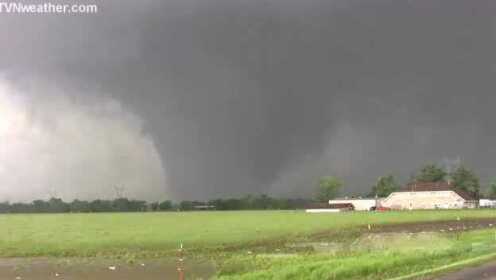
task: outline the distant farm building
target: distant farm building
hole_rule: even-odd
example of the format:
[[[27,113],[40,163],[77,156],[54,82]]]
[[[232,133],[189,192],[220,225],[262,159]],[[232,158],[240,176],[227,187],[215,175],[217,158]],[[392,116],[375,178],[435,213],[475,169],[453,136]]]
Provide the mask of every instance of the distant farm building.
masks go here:
[[[337,203],[333,204],[321,203],[313,203],[309,205],[308,206],[306,210],[307,213],[331,213],[349,211],[355,210],[353,204],[349,203]]]
[[[484,199],[480,199],[479,203],[479,207],[484,208],[496,208],[496,200]]]
[[[211,205],[194,205],[193,208],[195,210],[215,210],[215,206]]]
[[[392,193],[387,197],[380,201],[381,206],[393,209],[401,210],[412,209],[448,209],[475,208],[477,205],[477,200],[473,195],[461,190],[455,189],[452,184],[445,182],[430,182],[426,183],[412,183],[406,186],[404,190]]]
[[[305,212],[308,213],[338,213],[342,211],[339,209],[321,208],[317,208],[319,209],[306,209]]]
[[[343,205],[347,205],[352,209],[358,211],[369,211],[375,209],[377,206],[377,200],[375,199],[367,199],[355,198],[347,199],[349,198],[345,198],[341,199],[337,199],[331,200],[329,202],[329,207],[332,208],[337,208]],[[351,205],[352,207],[349,206]]]

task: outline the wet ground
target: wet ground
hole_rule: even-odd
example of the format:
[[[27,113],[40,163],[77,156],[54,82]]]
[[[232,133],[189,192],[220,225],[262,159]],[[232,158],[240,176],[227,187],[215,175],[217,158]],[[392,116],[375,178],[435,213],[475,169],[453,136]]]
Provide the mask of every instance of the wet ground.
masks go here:
[[[448,274],[437,279],[438,280],[496,280],[496,262],[492,262],[476,267],[470,267],[457,272]]]
[[[18,259],[0,259],[0,280],[56,280],[60,279],[67,280],[152,280],[179,279],[178,266],[175,259],[161,260],[135,261],[132,265],[122,261],[65,259],[47,259],[43,258],[27,259],[16,258]],[[394,240],[394,233],[445,233],[496,227],[496,219],[480,219],[476,220],[466,220],[439,222],[440,221],[406,224],[401,224],[365,227],[360,229],[362,238],[356,239],[363,242],[363,236],[369,237],[366,241],[376,244],[375,240],[369,241],[370,236],[387,233]],[[211,261],[202,261],[185,259],[184,264],[186,279],[208,279],[215,274],[215,264]],[[446,276],[441,280],[474,279],[496,279],[496,262],[479,268],[469,269]],[[313,251],[333,251],[337,245],[333,243],[311,242],[303,244],[286,244],[285,248],[291,251],[293,247],[298,245],[313,248]],[[312,236],[315,240],[332,238],[334,232],[328,231],[316,234]],[[284,254],[277,249],[275,253]]]
[[[399,224],[393,224],[374,227],[373,226],[371,230],[374,232],[408,232],[412,233],[423,232],[453,232],[473,230],[496,227],[496,219],[492,218],[487,218],[485,219],[481,219],[445,221],[438,221],[417,223]]]
[[[496,228],[496,218],[485,218],[483,219],[465,219],[450,221],[444,221],[420,222],[397,224],[377,225],[371,224],[370,227],[366,225],[356,229],[359,235],[370,233],[409,233],[434,232],[447,233],[482,229],[489,228]],[[310,236],[312,239],[317,240],[327,239],[342,235],[342,233],[328,230],[316,233]]]
[[[99,280],[156,280],[179,279],[176,263],[170,260],[142,262],[135,264],[117,264],[110,262],[96,261],[66,260],[62,262],[56,260],[46,259],[0,259],[0,279],[5,280],[11,279],[14,280]],[[209,262],[185,261],[184,265],[185,269],[186,279],[207,279],[215,273],[214,265]]]

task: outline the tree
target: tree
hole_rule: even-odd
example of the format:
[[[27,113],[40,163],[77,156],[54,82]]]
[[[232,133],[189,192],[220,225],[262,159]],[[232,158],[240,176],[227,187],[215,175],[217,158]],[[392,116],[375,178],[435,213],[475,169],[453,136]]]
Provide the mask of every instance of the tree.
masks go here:
[[[419,182],[437,182],[444,181],[445,177],[448,175],[443,168],[439,167],[435,164],[428,164],[424,166],[423,166],[415,177],[415,180]]]
[[[102,200],[98,199],[90,202],[90,211],[93,212],[111,212],[112,210],[112,202],[107,200]]]
[[[9,213],[11,209],[11,206],[9,202],[0,202],[0,213]]]
[[[194,209],[195,202],[193,201],[181,201],[179,205],[179,209],[182,211],[189,211]]]
[[[451,176],[451,177],[456,188],[463,190],[472,194],[477,198],[478,198],[480,190],[479,178],[475,174],[472,170],[469,169],[462,165],[462,166],[458,167],[455,171]]]
[[[331,176],[325,176],[320,178],[316,196],[317,200],[323,202],[327,202],[327,201],[336,197],[340,189],[343,185],[343,182],[339,179],[335,177]]]
[[[492,199],[496,199],[496,178],[494,178],[490,180],[489,187],[489,197]]]
[[[70,210],[70,206],[61,199],[52,197],[52,198],[48,200],[47,205],[48,203],[48,212],[55,213],[60,213],[69,212]]]
[[[162,211],[170,210],[174,207],[173,206],[172,202],[167,200],[168,201],[164,201],[159,204],[159,209]]]
[[[386,197],[393,192],[399,190],[400,186],[399,185],[396,181],[394,176],[392,175],[388,175],[386,176],[382,176],[378,178],[377,182],[372,188],[372,195],[376,195],[380,197]]]
[[[49,203],[42,200],[34,200],[32,203],[34,210],[37,213],[42,213],[49,212]]]
[[[128,204],[128,208],[127,211],[136,212],[146,211],[147,206],[147,202],[142,200],[130,200]]]
[[[76,199],[70,203],[70,210],[71,212],[80,213],[84,213],[89,212],[91,211],[90,204],[89,202],[85,201],[78,200]]]
[[[113,211],[122,212],[126,212],[131,211],[131,202],[126,198],[117,198],[112,201],[112,205]]]
[[[158,211],[159,209],[159,202],[153,202],[149,204],[149,209],[152,211]]]

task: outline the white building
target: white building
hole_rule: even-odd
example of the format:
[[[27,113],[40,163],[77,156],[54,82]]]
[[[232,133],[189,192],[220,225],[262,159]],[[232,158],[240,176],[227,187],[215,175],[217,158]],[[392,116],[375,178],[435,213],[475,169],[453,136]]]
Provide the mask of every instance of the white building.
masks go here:
[[[407,186],[405,190],[391,193],[391,194],[380,202],[380,206],[398,210],[413,209],[450,209],[471,208],[475,208],[477,204],[476,199],[468,193],[463,191],[454,189],[454,186],[445,182],[437,182],[433,183],[413,183]]]
[[[496,200],[484,199],[480,199],[479,203],[479,207],[484,208],[496,208]]]
[[[369,211],[373,209],[373,208],[377,206],[377,200],[375,199],[351,199],[343,198],[345,199],[341,199],[329,200],[329,204],[331,208],[333,205],[337,205],[352,204],[355,211]]]
[[[306,209],[305,212],[308,213],[338,213],[342,211],[339,209]]]

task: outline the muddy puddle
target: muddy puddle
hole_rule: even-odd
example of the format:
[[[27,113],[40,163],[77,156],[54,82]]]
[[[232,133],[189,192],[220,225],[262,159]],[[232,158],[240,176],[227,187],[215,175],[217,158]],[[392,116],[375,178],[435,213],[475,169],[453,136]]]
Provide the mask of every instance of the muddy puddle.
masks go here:
[[[295,249],[302,248],[318,253],[328,253],[332,254],[340,252],[361,251],[393,250],[398,251],[423,250],[429,250],[448,247],[451,243],[448,238],[439,233],[435,232],[405,233],[398,232],[400,233],[388,232],[390,233],[373,233],[365,234],[351,241],[335,242],[303,242],[286,244],[286,247]]]
[[[441,221],[419,222],[400,224],[381,225],[376,227],[372,227],[372,232],[384,233],[385,232],[407,232],[411,233],[426,232],[436,232],[434,231],[443,232],[454,232],[474,230],[490,228],[496,228],[496,219],[492,218],[482,218],[478,219],[462,219],[450,221]]]
[[[287,243],[285,247],[294,251],[301,251],[333,254],[344,251],[383,250],[410,251],[408,250],[430,250],[449,247],[452,242],[443,234],[450,233],[454,233],[473,230],[478,230],[490,228],[496,228],[496,219],[492,218],[488,219],[483,219],[422,222],[401,224],[383,225],[374,225],[369,228],[365,226],[359,230],[358,235],[354,238],[342,240],[335,239],[336,232],[332,231],[325,231],[314,234],[311,241],[307,241],[291,243]]]
[[[496,228],[496,218],[482,218],[480,219],[463,219],[451,221],[437,221],[417,222],[393,224],[381,225],[370,224],[370,228],[366,225],[354,228],[355,232],[351,231],[352,232],[360,235],[374,233],[414,233],[429,232],[452,233],[465,231],[478,230],[492,228]],[[325,240],[334,239],[343,233],[332,230],[326,230],[310,235],[311,239],[316,240]]]
[[[176,262],[172,260],[150,261],[138,262],[134,264],[121,264],[108,261],[94,261],[66,260],[62,262],[48,259],[0,259],[0,280],[6,280],[10,279],[15,280],[156,280],[179,279]],[[208,261],[198,261],[185,261],[184,266],[186,279],[208,279],[215,274],[215,268],[213,263]]]

